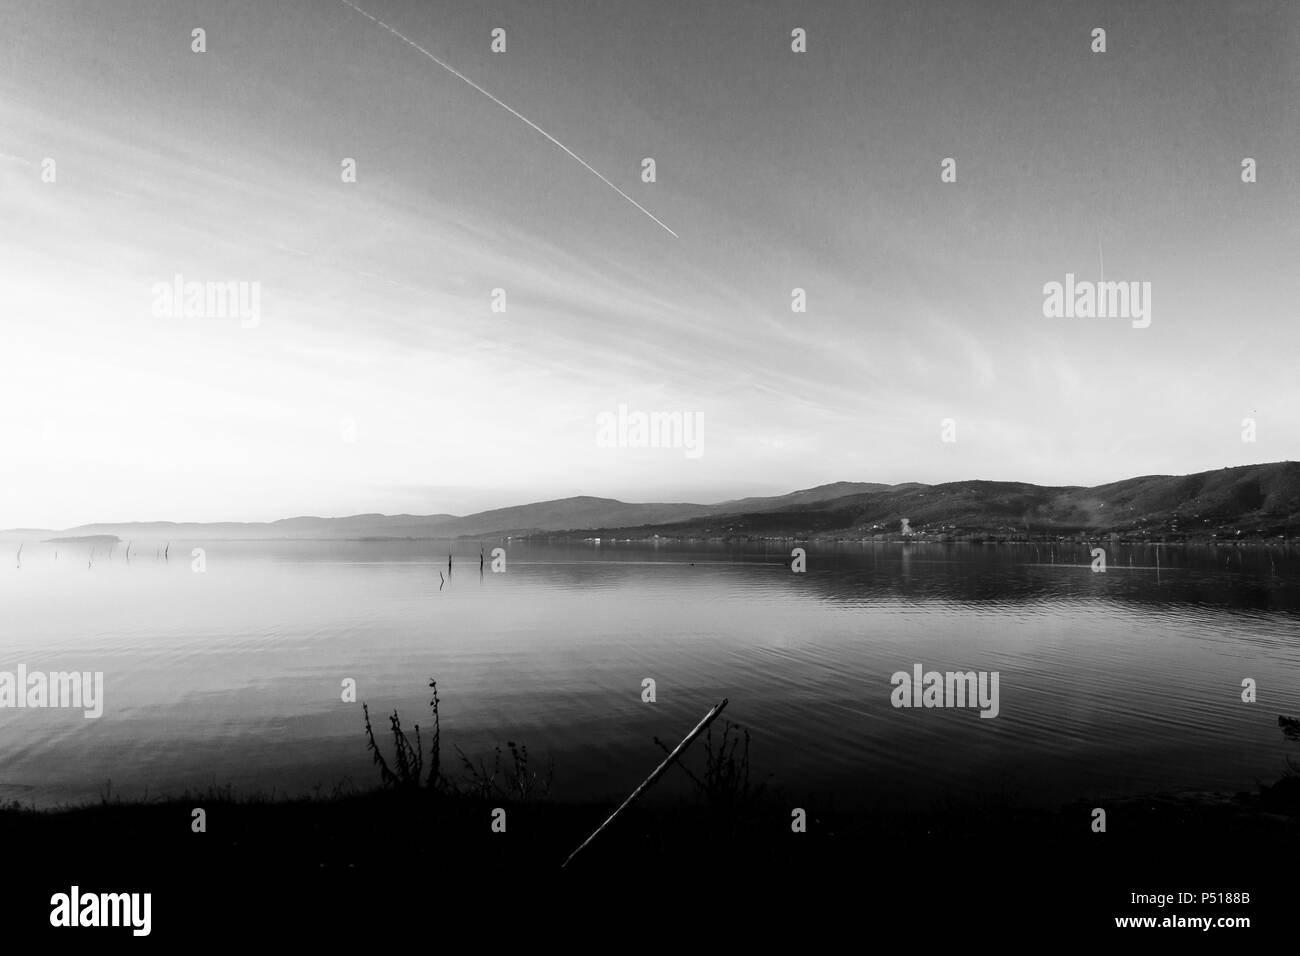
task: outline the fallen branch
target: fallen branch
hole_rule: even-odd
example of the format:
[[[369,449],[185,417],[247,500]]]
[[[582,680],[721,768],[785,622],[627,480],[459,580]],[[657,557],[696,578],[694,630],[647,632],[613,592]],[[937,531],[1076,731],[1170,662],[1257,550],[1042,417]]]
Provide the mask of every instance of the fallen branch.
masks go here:
[[[659,765],[606,820],[567,858],[561,868],[567,867],[570,862],[605,829],[612,823],[615,818],[663,775],[671,764],[680,756],[699,734],[703,732],[722,711],[729,701],[725,697],[720,703],[714,706],[696,726]]]

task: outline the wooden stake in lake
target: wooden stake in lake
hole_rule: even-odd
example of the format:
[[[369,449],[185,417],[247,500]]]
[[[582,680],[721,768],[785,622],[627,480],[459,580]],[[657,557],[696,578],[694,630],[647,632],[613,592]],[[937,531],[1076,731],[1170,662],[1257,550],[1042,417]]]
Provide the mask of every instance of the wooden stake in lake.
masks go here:
[[[714,706],[696,726],[640,785],[628,797],[605,822],[600,825],[565,861],[561,868],[565,867],[604,830],[612,823],[615,818],[661,777],[668,768],[723,710],[729,701],[725,697],[720,703]]]

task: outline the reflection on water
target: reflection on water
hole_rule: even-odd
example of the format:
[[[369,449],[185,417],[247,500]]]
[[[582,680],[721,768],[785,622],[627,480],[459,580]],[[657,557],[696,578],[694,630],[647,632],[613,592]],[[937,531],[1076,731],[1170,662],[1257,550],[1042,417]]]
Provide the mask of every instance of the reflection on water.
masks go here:
[[[1243,789],[1278,777],[1297,747],[1276,730],[1278,713],[1300,713],[1300,557],[1281,548],[1122,547],[1108,549],[1106,574],[1093,573],[1085,545],[809,545],[807,574],[788,570],[789,546],[546,544],[515,540],[485,544],[507,547],[507,573],[480,575],[478,542],[206,542],[206,572],[191,570],[191,543],[173,542],[170,562],[155,556],[154,543],[138,544],[129,563],[99,554],[92,568],[73,545],[27,544],[19,568],[0,570],[0,669],[104,671],[104,717],[86,721],[78,711],[0,709],[0,798],[49,803],[97,797],[107,782],[124,798],[230,784],[241,790],[296,794],[349,779],[367,787],[377,781],[364,746],[360,705],[340,700],[342,679],[353,678],[375,716],[400,708],[405,723],[428,720],[428,676],[439,678],[443,740],[477,756],[510,738],[556,758],[556,796],[575,799],[626,794],[659,760],[653,737],[680,738],[720,697],[730,697],[728,716],[752,728],[755,767],[793,794],[824,793],[843,801],[941,801],[1009,794],[1031,804],[1168,789]],[[990,721],[971,709],[894,709],[889,676],[919,663],[927,670],[998,671],[1001,713]],[[1242,679],[1258,681],[1259,703],[1241,702]],[[657,704],[640,700],[645,676],[657,681]],[[441,589],[449,548],[457,562]]]

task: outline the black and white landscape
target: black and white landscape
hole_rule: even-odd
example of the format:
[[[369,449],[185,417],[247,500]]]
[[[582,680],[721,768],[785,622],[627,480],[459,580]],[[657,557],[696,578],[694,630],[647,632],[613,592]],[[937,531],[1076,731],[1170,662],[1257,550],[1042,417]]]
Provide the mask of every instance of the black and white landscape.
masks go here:
[[[946,945],[979,919],[994,941],[1198,933],[1230,946],[1281,931],[1300,837],[1300,495],[1296,301],[1300,301],[1300,9],[1293,2],[983,3],[277,0],[0,3],[0,707],[0,922],[8,939],[201,941],[257,922],[268,939],[330,938],[341,921],[373,949],[457,916],[495,945],[562,945],[593,922],[663,942],[710,912],[702,937],[770,939],[776,914],[835,933],[866,920],[875,938]]]

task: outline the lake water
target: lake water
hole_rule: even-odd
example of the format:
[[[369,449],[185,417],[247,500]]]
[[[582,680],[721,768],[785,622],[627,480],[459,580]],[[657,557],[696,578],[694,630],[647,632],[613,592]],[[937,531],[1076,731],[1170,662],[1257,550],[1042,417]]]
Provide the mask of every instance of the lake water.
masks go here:
[[[507,571],[480,576],[478,542],[173,542],[169,562],[138,541],[129,565],[120,546],[87,568],[87,547],[31,543],[0,572],[0,669],[104,671],[105,714],[96,721],[69,710],[0,709],[0,798],[47,805],[97,798],[111,779],[113,794],[131,798],[219,786],[294,795],[348,781],[367,787],[379,781],[364,743],[361,704],[341,701],[342,679],[353,678],[382,738],[391,710],[428,731],[428,677],[439,679],[445,763],[459,770],[453,744],[477,758],[510,738],[555,761],[555,797],[623,797],[662,757],[653,737],[676,743],[722,696],[731,700],[725,715],[751,728],[754,773],[793,794],[821,793],[843,802],[932,804],[1009,796],[1036,805],[1170,789],[1242,789],[1277,779],[1300,748],[1277,729],[1278,713],[1300,713],[1300,555],[1280,548],[1168,547],[1153,547],[1111,548],[1106,573],[1093,573],[1084,545],[808,545],[808,571],[798,575],[781,563],[791,546],[553,544],[507,541]],[[891,706],[891,675],[920,663],[927,670],[998,671],[1000,714],[983,720],[974,709],[902,709]],[[1243,678],[1258,681],[1258,703],[1241,702]],[[683,792],[684,776],[666,776],[660,795]],[[192,546],[206,548],[206,572],[191,570]],[[642,702],[642,679],[655,679],[657,702]],[[453,573],[440,591],[449,548],[457,552]]]

